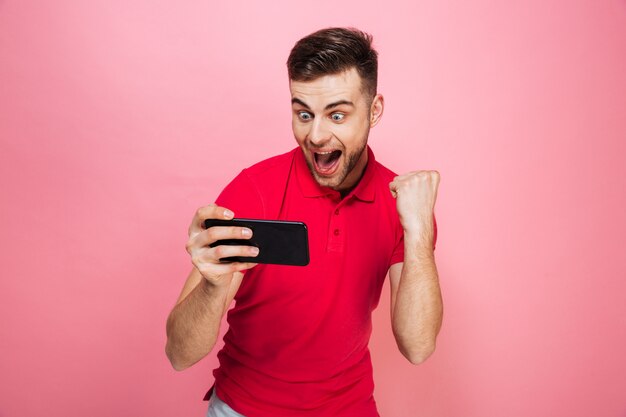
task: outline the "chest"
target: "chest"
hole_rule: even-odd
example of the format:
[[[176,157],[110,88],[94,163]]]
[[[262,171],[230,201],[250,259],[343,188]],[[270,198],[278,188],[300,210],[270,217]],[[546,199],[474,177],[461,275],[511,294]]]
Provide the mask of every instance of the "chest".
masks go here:
[[[298,311],[303,311],[302,306],[310,306],[310,311],[319,311],[321,299],[325,303],[349,301],[361,314],[373,309],[377,304],[396,239],[393,217],[381,205],[374,202],[366,202],[353,198],[340,199],[333,196],[304,197],[298,188],[288,187],[285,193],[279,216],[279,220],[302,221],[307,225],[309,242],[310,264],[304,267],[269,265],[259,265],[247,274],[237,295],[237,302],[241,304],[247,303],[258,306],[271,304],[299,306]]]

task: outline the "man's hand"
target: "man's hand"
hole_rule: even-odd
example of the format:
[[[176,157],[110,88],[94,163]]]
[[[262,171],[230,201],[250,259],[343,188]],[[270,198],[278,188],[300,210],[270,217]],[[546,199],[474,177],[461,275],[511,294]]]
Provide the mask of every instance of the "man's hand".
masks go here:
[[[433,220],[433,213],[436,200],[438,187],[440,180],[440,174],[436,171],[416,171],[395,177],[390,184],[390,190],[393,196],[397,201],[397,209],[399,214],[399,218],[404,230],[405,235],[409,234],[418,238],[420,242],[431,247],[433,246],[434,231]]]
[[[166,353],[175,370],[183,370],[197,362],[208,354],[214,347],[219,334],[220,324],[236,293],[243,277],[242,271],[254,267],[256,263],[219,263],[221,258],[232,256],[256,256],[255,249],[249,246],[234,246],[224,245],[210,247],[214,242],[224,239],[248,239],[253,235],[249,229],[232,226],[216,226],[205,229],[204,224],[205,219],[214,219],[231,220],[235,214],[225,208],[212,204],[198,209],[189,228],[189,237],[186,246],[194,266],[187,279],[177,302],[168,318],[166,326],[167,336]]]
[[[215,226],[204,230],[204,220],[209,219],[219,219],[230,220],[235,216],[231,210],[212,204],[198,209],[189,228],[189,238],[185,248],[190,255],[192,262],[204,278],[211,284],[216,286],[229,285],[232,278],[233,273],[249,269],[257,265],[256,263],[233,262],[229,263],[219,263],[221,258],[233,256],[240,256],[253,257],[258,255],[258,248],[244,245],[240,246],[222,245],[214,247],[209,246],[217,241],[224,239],[248,239],[252,238],[252,232],[249,228],[232,226]]]

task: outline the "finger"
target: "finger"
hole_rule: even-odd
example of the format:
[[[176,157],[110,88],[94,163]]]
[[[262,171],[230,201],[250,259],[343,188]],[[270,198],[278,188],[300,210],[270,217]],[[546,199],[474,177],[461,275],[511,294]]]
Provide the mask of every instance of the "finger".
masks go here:
[[[211,275],[219,275],[215,267],[224,263],[219,260],[230,256],[251,257],[256,257],[254,247],[244,245],[238,246],[221,245],[213,248],[205,247],[191,253],[191,261],[199,270],[204,271]]]
[[[440,182],[440,173],[437,171],[432,171],[432,177],[434,181],[435,186],[438,186]]]
[[[250,239],[253,233],[251,229],[245,227],[233,226],[213,226],[191,235],[186,244],[186,249],[189,254],[203,247],[207,247],[220,240],[227,239]]]
[[[207,256],[211,262],[220,262],[220,259],[231,257],[255,257],[259,254],[259,250],[257,247],[244,245],[222,245],[212,248],[208,249]]]
[[[207,246],[212,244],[219,240],[230,239],[250,239],[253,233],[251,229],[246,227],[232,226],[212,226],[195,235],[190,240],[194,247],[198,247]]]
[[[211,264],[210,267],[204,268],[198,268],[203,275],[208,276],[223,275],[230,274],[236,272],[240,272],[251,269],[259,264],[255,263],[245,262],[230,262],[232,263]]]
[[[389,185],[390,191],[393,197],[393,198],[397,198],[398,193],[402,178],[400,177],[402,176],[398,176],[394,178],[394,179]]]
[[[215,204],[211,204],[199,208],[196,212],[193,219],[189,229],[189,235],[199,233],[204,230],[203,225],[205,220],[210,218],[213,219],[218,219],[229,220],[234,217],[234,213],[230,210],[224,207],[219,206]]]
[[[440,181],[440,175],[438,171],[431,171],[431,188],[433,191],[434,201],[432,202],[436,201],[438,189]]]

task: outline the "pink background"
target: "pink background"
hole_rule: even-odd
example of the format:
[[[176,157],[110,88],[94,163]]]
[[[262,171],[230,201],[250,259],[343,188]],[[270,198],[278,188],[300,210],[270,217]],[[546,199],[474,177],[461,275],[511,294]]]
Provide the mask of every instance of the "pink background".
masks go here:
[[[273,2],[55,1],[1,0],[0,5],[0,243],[1,247],[0,318],[0,416],[202,416],[206,406],[200,399],[211,384],[215,353],[182,374],[172,370],[164,354],[166,318],[192,265],[184,248],[188,224],[197,207],[212,202],[224,185],[245,166],[296,146],[291,133],[285,60],[294,41],[314,30],[331,25],[353,25],[373,33],[380,56],[380,88],[388,104],[381,124],[373,130],[369,141],[380,161],[399,173],[417,169],[438,169],[442,176],[436,210],[440,234],[436,253],[445,302],[445,318],[436,354],[423,365],[414,368],[399,355],[390,333],[388,287],[376,315],[372,343],[377,399],[382,417],[427,416],[491,417],[564,416],[626,416],[626,1],[573,0],[381,2]]]

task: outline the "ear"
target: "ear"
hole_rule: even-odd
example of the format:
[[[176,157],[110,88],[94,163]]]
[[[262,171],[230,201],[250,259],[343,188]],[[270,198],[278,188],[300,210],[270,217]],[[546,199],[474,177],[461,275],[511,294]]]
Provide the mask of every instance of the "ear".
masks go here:
[[[371,105],[370,110],[370,128],[375,126],[379,121],[383,115],[384,107],[384,98],[381,94],[377,94],[374,98]]]

